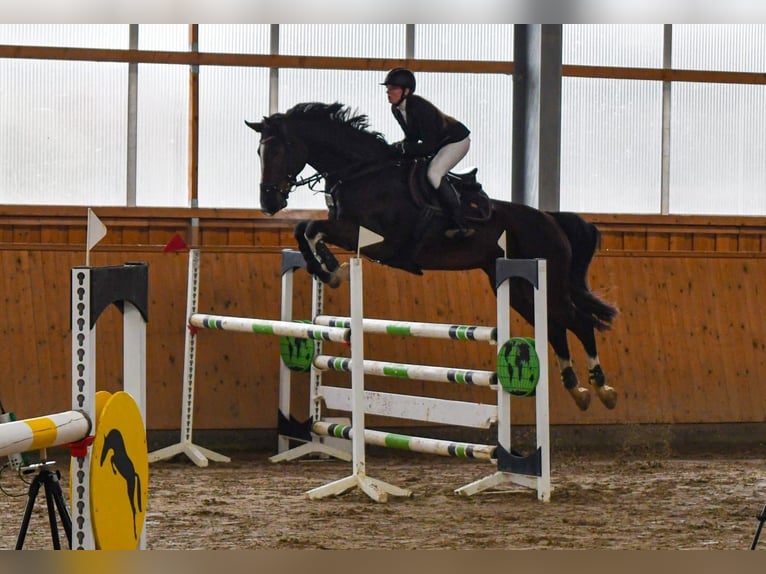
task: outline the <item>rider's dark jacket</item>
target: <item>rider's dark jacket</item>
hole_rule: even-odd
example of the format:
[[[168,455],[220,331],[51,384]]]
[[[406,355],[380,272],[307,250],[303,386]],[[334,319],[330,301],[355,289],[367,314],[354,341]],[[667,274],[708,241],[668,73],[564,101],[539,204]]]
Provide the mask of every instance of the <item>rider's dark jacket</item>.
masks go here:
[[[412,94],[407,97],[406,104],[406,122],[396,104],[391,106],[391,110],[405,134],[404,143],[404,151],[406,155],[419,157],[433,154],[445,145],[463,140],[470,134],[468,128],[458,120],[440,111],[437,107],[427,100],[419,96]]]

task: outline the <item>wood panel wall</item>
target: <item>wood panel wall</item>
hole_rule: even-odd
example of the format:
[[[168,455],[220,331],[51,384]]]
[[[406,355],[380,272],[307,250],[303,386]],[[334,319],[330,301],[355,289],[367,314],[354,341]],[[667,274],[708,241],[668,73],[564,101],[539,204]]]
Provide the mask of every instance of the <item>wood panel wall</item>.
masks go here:
[[[598,335],[602,363],[609,379],[619,392],[618,408],[610,412],[595,401],[587,413],[579,412],[561,386],[551,359],[551,423],[578,424],[761,422],[766,418],[766,332],[761,311],[766,281],[766,218],[744,218],[589,215],[602,231],[602,248],[592,264],[591,287],[622,310],[612,331]],[[292,224],[308,213],[292,213],[283,218],[266,219],[254,210],[95,208],[109,232],[91,255],[91,265],[115,265],[138,260],[149,264],[150,288],[147,363],[147,424],[150,429],[180,428],[183,349],[186,319],[187,253],[163,253],[162,247],[178,232],[191,244],[190,219],[199,217],[199,233],[195,245],[201,248],[200,312],[279,319],[281,249],[294,247]],[[71,360],[69,275],[72,267],[85,264],[86,209],[77,207],[47,208],[0,206],[0,252],[2,319],[0,402],[22,418],[69,409]],[[205,331],[199,333],[194,429],[275,429],[277,416],[278,340],[272,337]],[[493,324],[495,313],[494,295],[481,272],[429,272],[421,278],[365,261],[365,311],[368,316],[427,321]],[[493,368],[494,348],[486,344],[388,338],[370,335],[364,344],[367,358],[458,367]],[[113,306],[99,319],[97,331],[97,388],[116,391],[122,386],[122,333],[120,312]],[[490,391],[434,383],[370,379],[369,387],[487,402],[494,400]],[[296,273],[294,317],[310,318],[310,282],[305,272]],[[325,311],[340,314],[348,313],[348,287],[326,291]],[[308,412],[306,375],[294,375],[295,415],[301,418]],[[514,400],[514,420],[525,425],[533,420],[532,400]],[[572,341],[575,368],[586,379],[584,354]],[[531,335],[531,330],[514,316],[514,333]],[[402,425],[402,421],[372,419],[371,423]],[[342,354],[347,350],[328,344],[327,352]],[[334,374],[326,378],[341,385],[346,377]]]

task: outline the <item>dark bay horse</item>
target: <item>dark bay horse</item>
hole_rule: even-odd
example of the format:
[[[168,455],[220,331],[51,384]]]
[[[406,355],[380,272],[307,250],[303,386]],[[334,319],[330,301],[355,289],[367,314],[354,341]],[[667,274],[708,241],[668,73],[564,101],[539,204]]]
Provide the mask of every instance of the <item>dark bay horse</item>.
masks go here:
[[[342,104],[301,103],[284,113],[273,114],[259,122],[245,122],[262,136],[258,149],[262,170],[259,202],[264,213],[271,216],[287,206],[289,194],[298,186],[324,177],[330,210],[328,219],[299,221],[294,233],[310,272],[330,286],[337,287],[348,275],[325,244],[331,244],[350,251],[356,251],[360,225],[384,237],[384,242],[362,248],[361,254],[382,264],[419,274],[424,270],[452,270],[483,269],[495,290],[496,259],[505,255],[497,242],[505,232],[510,258],[547,259],[549,341],[556,355],[564,385],[582,411],[589,407],[590,391],[580,385],[572,365],[566,331],[571,331],[582,343],[587,355],[589,379],[602,403],[613,409],[618,395],[607,382],[599,361],[594,330],[608,330],[618,310],[594,295],[588,287],[587,272],[600,238],[597,228],[574,213],[546,213],[525,205],[489,199],[485,216],[472,224],[476,234],[465,239],[448,239],[443,236],[450,220],[437,208],[419,205],[412,192],[414,163],[395,155],[381,134],[369,130],[367,116],[354,114]],[[533,289],[525,280],[511,280],[511,306],[531,325],[533,321]],[[318,175],[297,182],[297,176],[308,163]]]

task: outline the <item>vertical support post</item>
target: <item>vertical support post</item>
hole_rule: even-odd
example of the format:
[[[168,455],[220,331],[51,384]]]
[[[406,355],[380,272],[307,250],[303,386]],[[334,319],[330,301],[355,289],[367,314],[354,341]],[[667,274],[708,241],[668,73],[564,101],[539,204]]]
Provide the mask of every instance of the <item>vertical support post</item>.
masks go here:
[[[137,204],[137,122],[138,114],[137,110],[138,88],[138,63],[131,61],[128,65],[128,94],[127,117],[127,148],[126,171],[126,206],[134,208]],[[139,50],[139,24],[129,24],[129,50]]]
[[[548,328],[547,305],[547,261],[540,259],[537,263],[537,271],[538,285],[534,292],[535,334],[535,349],[539,358],[540,372],[535,394],[536,414],[536,438],[538,449],[540,453],[540,475],[537,480],[537,487],[538,499],[546,502],[550,500],[551,493],[549,396]]]
[[[189,100],[188,167],[188,180],[189,202],[192,207],[197,207],[198,199],[198,167],[199,145],[199,67],[196,63],[189,66]],[[198,24],[188,24],[189,38],[189,51],[195,54],[199,52],[198,39]]]
[[[146,340],[146,324],[139,310],[129,301],[125,301],[123,312],[123,368],[124,390],[132,396],[137,404],[146,428]]]
[[[496,295],[497,312],[496,316],[497,340],[497,352],[499,353],[503,343],[511,338],[510,323],[510,281],[505,281],[497,286]],[[509,453],[511,450],[511,398],[509,393],[505,392],[501,384],[497,384],[498,432],[498,444]],[[502,248],[506,253],[506,245],[502,244]],[[503,244],[507,240],[503,237]]]
[[[358,257],[352,257],[350,261],[350,300],[351,322],[351,376],[352,398],[352,427],[356,436],[352,443],[352,465],[354,475],[366,477],[365,448],[364,431],[365,427],[364,388],[364,344],[363,321],[363,295],[362,260]]]
[[[192,442],[193,425],[194,391],[196,352],[196,335],[189,329],[187,324],[185,330],[182,402],[181,436],[184,442]],[[200,249],[192,248],[189,253],[187,276],[187,301],[186,316],[187,320],[193,314],[198,312],[199,271],[200,261]]]
[[[72,347],[72,410],[82,410],[91,421],[95,421],[95,399],[96,329],[95,324],[91,325],[91,269],[87,267],[76,267],[71,270],[71,325]],[[72,458],[72,482],[71,489],[72,549],[95,550],[95,543],[92,525],[89,481],[91,470],[92,449],[88,448],[84,457]]]
[[[270,458],[271,462],[282,462],[297,459],[304,456],[316,454],[333,457],[349,462],[352,458],[349,452],[326,444],[323,439],[312,435],[312,440],[288,450],[290,438],[298,438],[284,435],[280,432],[278,442],[278,453]],[[298,251],[286,249],[282,253],[282,309],[281,314],[282,320],[288,321],[292,320],[293,308],[294,270],[306,266],[303,257]],[[280,419],[292,429],[291,405],[291,373],[280,358],[280,376],[279,407]],[[320,392],[322,372],[311,364],[310,373],[309,408],[309,433],[311,423],[321,420],[322,410]],[[312,276],[312,319],[323,313],[323,283],[318,279]],[[322,352],[322,341],[317,339],[313,341],[315,357]]]
[[[192,443],[193,423],[196,351],[197,336],[189,329],[187,323],[185,332],[181,419],[181,442],[149,453],[149,463],[170,458],[182,453],[192,460],[198,467],[208,467],[208,460],[219,462],[230,462],[230,458],[214,451],[196,445]],[[192,248],[189,252],[188,274],[187,281],[187,319],[197,312],[198,304],[200,253],[199,248]]]
[[[550,500],[551,489],[550,472],[548,378],[547,276],[545,260],[504,259],[497,259],[496,287],[497,291],[497,339],[499,352],[504,343],[510,339],[510,282],[512,278],[520,278],[530,283],[534,291],[535,335],[535,348],[540,362],[540,374],[535,393],[536,413],[536,439],[537,451],[525,457],[514,455],[511,450],[511,395],[503,390],[502,385],[498,385],[497,407],[498,431],[498,446],[497,450],[498,472],[456,489],[456,493],[469,496],[488,489],[508,484],[516,484],[537,490],[538,499],[546,502]],[[499,244],[504,248],[504,238]]]
[[[513,141],[512,200],[543,210],[558,211],[560,204],[560,171],[562,64],[562,24],[528,24],[514,26],[514,111],[512,137]]]
[[[346,477],[308,491],[307,495],[313,500],[341,494],[358,487],[376,502],[386,502],[389,495],[404,497],[412,496],[410,491],[367,476],[365,456],[365,428],[364,355],[362,259],[358,256],[350,258],[350,292],[351,330],[351,378],[352,427],[350,434],[352,445],[352,474]]]
[[[291,373],[289,368],[285,364],[284,360],[280,357],[279,368],[279,392],[278,407],[281,420],[290,421],[291,399]],[[281,303],[280,320],[285,321],[292,321],[293,315],[293,307],[294,267],[283,271],[281,282]],[[281,433],[278,436],[277,453],[283,453],[289,449],[289,438]]]
[[[320,393],[322,378],[322,372],[314,366],[313,361],[310,370],[310,386],[309,401],[310,417],[313,423],[322,419],[322,407]],[[323,284],[319,278],[312,276],[312,321],[324,312],[324,289]],[[317,339],[313,341],[314,349],[314,356],[320,355],[323,350],[323,343],[321,339]],[[348,460],[346,453],[343,453],[342,459]],[[333,454],[331,451],[327,454]]]

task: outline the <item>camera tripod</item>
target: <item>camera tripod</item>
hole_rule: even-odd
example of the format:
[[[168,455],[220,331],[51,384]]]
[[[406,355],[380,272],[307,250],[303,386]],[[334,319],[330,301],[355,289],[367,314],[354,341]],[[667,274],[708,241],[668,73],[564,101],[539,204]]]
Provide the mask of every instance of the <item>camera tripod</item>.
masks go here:
[[[56,512],[58,510],[68,543],[71,549],[72,525],[71,518],[64,498],[60,483],[60,471],[51,469],[55,465],[55,461],[46,461],[21,468],[21,474],[29,474],[36,473],[28,489],[28,498],[16,545],[16,550],[22,549],[37,496],[42,485],[45,495],[53,546],[54,550],[61,550]]]

